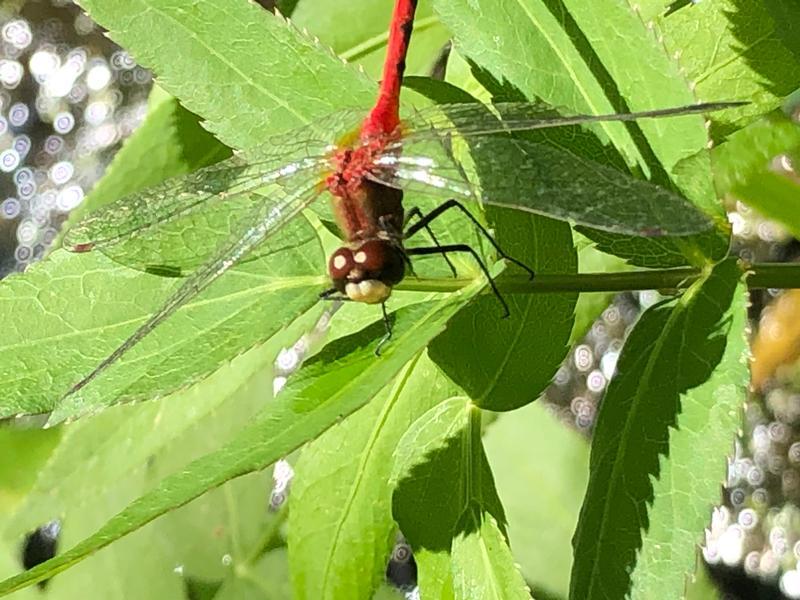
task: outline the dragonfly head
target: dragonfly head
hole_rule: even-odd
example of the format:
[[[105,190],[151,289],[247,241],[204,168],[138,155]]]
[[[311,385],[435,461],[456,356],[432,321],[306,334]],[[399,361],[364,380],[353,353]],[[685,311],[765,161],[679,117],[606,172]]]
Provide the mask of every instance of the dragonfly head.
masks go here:
[[[401,249],[396,244],[384,239],[372,239],[356,245],[343,246],[331,255],[329,262],[329,271],[334,287],[342,294],[352,300],[370,304],[383,303],[390,295],[393,287],[404,278],[405,259]]]

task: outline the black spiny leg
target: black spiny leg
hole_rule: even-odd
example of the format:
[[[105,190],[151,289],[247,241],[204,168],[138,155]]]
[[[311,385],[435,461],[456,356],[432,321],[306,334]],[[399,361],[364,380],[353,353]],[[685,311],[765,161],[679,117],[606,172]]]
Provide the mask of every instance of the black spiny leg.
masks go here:
[[[376,356],[380,357],[382,347],[391,339],[392,335],[392,327],[386,308],[385,302],[381,302],[381,307],[383,316],[383,320],[386,332],[377,345],[374,351]]]
[[[381,306],[384,326],[385,326],[385,334],[378,343],[374,351],[375,355],[380,357],[381,350],[386,343],[392,338],[392,327],[386,307],[385,302],[381,302]],[[341,295],[336,288],[331,288],[319,294],[319,298],[322,300],[337,301],[352,301],[352,299],[346,296]]]
[[[420,228],[424,228],[428,233],[436,247],[442,247],[429,225],[431,219],[425,220],[426,218],[418,207],[413,207],[407,214],[405,221],[406,232],[413,230],[415,234]],[[458,277],[456,269],[446,254],[443,253],[444,260],[446,261],[452,273],[454,278]],[[420,223],[418,223],[412,227],[408,228],[410,220],[415,217],[420,219]],[[410,234],[406,233],[403,237],[408,238]]]
[[[336,300],[340,298],[333,296],[339,292],[335,287],[327,289],[319,294],[319,298],[323,300]]]
[[[530,279],[534,278],[535,272],[529,267],[520,261],[506,254],[494,238],[486,229],[461,203],[454,199],[449,199],[424,216],[420,215],[420,220],[405,231],[404,237],[408,238],[420,231],[423,228],[430,232],[428,225],[433,220],[451,208],[458,208],[478,229],[490,243],[500,257],[513,263],[528,272]],[[442,247],[437,242],[436,247]]]
[[[409,256],[415,255],[420,256],[440,254],[445,254],[451,252],[465,252],[472,255],[486,277],[491,287],[494,294],[502,305],[504,312],[503,318],[507,318],[510,314],[509,307],[499,291],[485,264],[475,250],[467,244],[454,244],[435,247],[407,248],[406,251]]]
[[[335,288],[330,288],[322,292],[318,296],[320,300],[337,301],[352,301],[352,299],[344,295],[340,294],[338,290],[334,287]]]

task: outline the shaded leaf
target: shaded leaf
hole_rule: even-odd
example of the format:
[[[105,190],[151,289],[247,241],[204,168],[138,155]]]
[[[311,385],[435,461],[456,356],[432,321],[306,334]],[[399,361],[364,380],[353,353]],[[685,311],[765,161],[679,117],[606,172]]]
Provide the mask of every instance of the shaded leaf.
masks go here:
[[[492,515],[504,529],[505,517],[480,440],[479,412],[466,398],[456,396],[439,403],[416,420],[402,437],[395,450],[391,480],[395,487],[392,503],[393,514],[404,535],[414,550],[418,568],[418,578],[421,594],[426,597],[450,597],[456,591],[449,566],[451,549],[456,535],[470,533],[458,529],[458,525],[473,501],[478,504],[481,512]]]
[[[800,63],[800,22],[797,18],[796,7],[791,0],[766,0],[764,4],[772,19],[775,25],[775,32],[782,42],[786,49],[793,53],[795,62]]]
[[[800,87],[800,66],[781,36],[766,3],[746,0],[725,0],[693,3],[684,9],[665,14],[662,0],[647,0],[637,3],[643,20],[650,23],[670,55],[676,56],[686,80],[694,84],[696,96],[701,99],[718,99],[747,100],[750,105],[731,112],[718,113],[712,124],[712,137],[718,141],[762,114],[778,107],[783,97]]]
[[[721,260],[727,254],[730,243],[729,234],[716,230],[694,236],[682,238],[657,237],[645,238],[623,235],[577,226],[578,231],[594,241],[598,250],[611,254],[624,260],[630,265],[648,268],[671,268],[701,263],[707,260]]]
[[[649,528],[644,535],[632,581],[632,595],[637,598],[684,599],[686,585],[698,561],[695,550],[703,540],[703,530],[709,523],[712,507],[719,503],[721,482],[725,480],[728,465],[725,457],[733,454],[734,441],[741,422],[748,381],[748,349],[745,331],[747,315],[746,287],[741,283],[734,293],[733,301],[726,313],[726,319],[731,321],[728,340],[723,356],[708,380],[683,394],[676,429],[670,432],[668,456],[661,456],[658,481],[653,484],[653,502],[648,512]]]
[[[503,307],[494,296],[480,297],[456,316],[443,335],[436,339],[430,347],[431,358],[481,406],[491,410],[511,410],[535,400],[550,382],[566,354],[573,323],[577,294],[506,295],[510,314],[508,318],[502,318]],[[506,210],[494,210],[489,214],[498,225],[499,235],[497,239],[504,251],[540,273],[555,272],[564,273],[577,272],[577,257],[571,242],[571,234],[568,225],[544,218],[518,215]],[[518,267],[512,265],[508,269],[518,271]]]
[[[536,597],[540,589],[566,599],[568,593],[572,551],[570,540],[577,524],[581,501],[587,483],[589,450],[588,443],[576,432],[561,422],[540,403],[535,403],[512,413],[504,414],[491,424],[484,437],[484,445],[508,520],[508,534],[513,555]]]
[[[675,426],[680,410],[680,394],[707,381],[722,357],[731,323],[729,309],[740,273],[735,261],[731,259],[722,263],[677,299],[656,305],[644,313],[627,340],[617,366],[617,374],[609,386],[599,413],[593,439],[589,482],[573,544],[575,550],[569,597],[583,600],[624,596],[628,591],[631,570],[641,543],[642,530],[648,527],[647,503],[653,499],[652,477],[659,476],[659,457],[669,450],[670,427]]]

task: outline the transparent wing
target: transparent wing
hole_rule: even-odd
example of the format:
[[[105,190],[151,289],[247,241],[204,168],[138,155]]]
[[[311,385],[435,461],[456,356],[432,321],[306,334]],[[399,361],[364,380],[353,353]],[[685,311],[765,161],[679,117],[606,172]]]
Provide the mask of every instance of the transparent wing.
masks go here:
[[[242,235],[253,224],[248,221],[254,203],[273,202],[282,195],[279,188],[304,188],[309,181],[321,180],[328,165],[327,155],[332,138],[320,139],[320,131],[330,125],[329,135],[352,128],[357,119],[355,111],[346,111],[332,116],[311,126],[271,139],[267,143],[246,152],[246,157],[238,156],[125,197],[96,211],[67,232],[64,239],[64,247],[77,252],[98,249],[120,263],[137,269],[169,275],[186,275],[209,259],[220,245],[238,232]]]
[[[267,239],[278,231],[315,199],[319,192],[316,182],[308,181],[305,186],[286,192],[282,190],[275,192],[278,197],[270,202],[254,202],[252,208],[247,216],[251,226],[241,234],[237,232],[227,243],[220,246],[215,254],[183,281],[182,285],[168,298],[158,311],[154,314],[89,374],[74,386],[67,395],[75,393],[97,377],[138,343],[161,323],[186,303],[239,262],[255,249],[262,246]],[[276,249],[267,249],[268,254]]]
[[[627,122],[653,118],[663,118],[702,114],[743,106],[748,102],[733,102],[704,103],[636,112],[599,115],[570,115],[552,106],[541,103],[521,102],[510,102],[487,105],[476,103],[448,104],[435,105],[416,112],[403,119],[403,132],[404,140],[439,137],[444,132],[454,132],[461,136],[478,136],[486,134],[519,131],[527,131],[572,125],[581,125],[606,122]]]
[[[628,120],[644,116],[670,116],[708,110],[709,105],[636,113],[598,117],[561,117],[552,115],[552,109],[531,104],[504,104],[493,107],[510,120],[501,120],[484,105],[442,105],[420,113],[406,121],[405,138],[387,146],[375,163],[370,176],[376,180],[396,187],[446,196],[457,196],[487,204],[513,208],[572,222],[615,233],[644,236],[665,235],[688,235],[705,231],[712,227],[710,219],[679,194],[617,170],[543,143],[513,138],[507,131],[553,127],[605,119]],[[551,116],[543,119],[522,118],[548,110]]]

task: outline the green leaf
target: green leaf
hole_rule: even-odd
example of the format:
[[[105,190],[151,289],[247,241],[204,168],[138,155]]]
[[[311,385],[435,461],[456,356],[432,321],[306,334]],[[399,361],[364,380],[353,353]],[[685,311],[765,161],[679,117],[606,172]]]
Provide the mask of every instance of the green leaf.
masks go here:
[[[747,182],[736,187],[735,194],[736,198],[754,208],[765,217],[775,220],[782,225],[794,236],[800,235],[800,186],[791,174],[783,174],[767,171],[752,176]]]
[[[535,400],[548,385],[566,355],[573,322],[577,294],[554,294],[542,295],[518,294],[507,296],[510,316],[502,319],[502,307],[494,296],[481,297],[456,316],[442,336],[434,340],[430,348],[431,358],[481,407],[494,411],[511,410]],[[498,225],[498,242],[505,252],[532,268],[538,273],[554,272],[563,273],[577,272],[577,256],[572,244],[569,226],[547,218],[516,214],[507,210],[494,210],[489,214]]]
[[[425,355],[410,361],[394,382],[369,404],[306,446],[295,468],[296,478],[292,487],[288,541],[295,598],[315,598],[370,597],[385,576],[386,563],[394,541],[396,528],[391,511],[391,490],[386,484],[392,469],[392,453],[409,424],[438,402],[452,386]]]
[[[58,446],[38,472],[37,481],[2,532],[5,539],[17,541],[30,530],[58,516],[63,524],[59,541],[60,549],[69,548],[92,534],[110,518],[168,476],[186,467],[189,463],[231,441],[263,406],[271,386],[270,364],[278,348],[289,344],[307,324],[301,321],[290,330],[276,335],[269,343],[246,354],[220,369],[202,384],[156,402],[120,406],[89,419],[48,431],[64,433]],[[65,597],[81,596],[80,591],[91,587],[102,597],[115,598],[122,592],[144,597],[182,593],[181,579],[172,569],[178,569],[185,578],[223,578],[231,571],[246,567],[247,554],[256,546],[264,528],[275,521],[275,515],[265,511],[265,492],[270,483],[266,472],[229,482],[101,551],[98,555],[54,579],[49,586]],[[231,567],[224,565],[223,556],[230,556]]]
[[[414,550],[418,568],[418,579],[422,597],[452,597],[456,581],[448,567],[450,550],[456,535],[471,533],[457,528],[462,518],[473,502],[477,503],[481,512],[491,516],[504,528],[505,520],[503,509],[494,487],[493,478],[480,439],[480,413],[466,398],[457,396],[439,403],[416,420],[402,437],[395,450],[391,481],[395,487],[392,504],[393,514],[404,535]],[[458,578],[467,576],[459,573]]]
[[[659,457],[669,450],[670,428],[674,427],[681,409],[680,394],[707,381],[722,358],[731,324],[730,307],[740,272],[734,259],[729,259],[719,265],[677,299],[656,305],[644,313],[627,340],[617,366],[617,374],[610,384],[600,410],[593,438],[589,482],[573,544],[575,550],[569,597],[584,600],[624,596],[628,591],[631,570],[641,543],[641,531],[649,526],[646,504],[653,499],[652,477],[659,476]]]
[[[800,186],[789,176],[775,171],[770,164],[781,154],[796,154],[800,147],[800,126],[782,114],[772,114],[733,134],[726,143],[715,149],[714,156],[718,187],[722,193],[729,193],[757,210],[762,214],[779,222],[796,237],[800,236]]]
[[[57,447],[62,433],[60,429],[34,430],[5,426],[0,429],[0,455],[14,457],[14,460],[0,461],[0,528],[4,526],[5,518],[24,498],[36,481],[37,473],[47,461],[53,449]]]
[[[788,152],[800,146],[800,126],[786,115],[776,111],[732,134],[726,142],[713,150],[713,157],[717,187],[721,193],[735,193],[738,187],[746,183],[754,176],[763,172],[768,168],[770,161],[780,154]]]
[[[681,73],[652,32],[628,6],[613,1],[571,2],[559,12],[536,0],[504,0],[500,2],[466,2],[462,0],[440,0],[436,7],[445,23],[454,31],[457,47],[480,67],[480,77],[497,96],[506,97],[511,87],[529,98],[540,98],[569,112],[600,114],[692,103],[694,98]],[[714,193],[706,148],[707,134],[698,116],[642,121],[633,126],[607,122],[588,127],[598,138],[575,135],[576,127],[564,132],[546,131],[543,140],[581,156],[626,171],[626,164],[639,167],[661,185],[675,185],[702,211],[719,219],[722,211]],[[696,239],[689,237],[678,242],[660,238],[633,238],[613,233],[582,230],[585,234],[599,241],[599,249],[622,256],[633,264],[663,267],[721,258],[727,249],[727,235],[709,232]],[[589,186],[593,190],[604,176],[598,175]],[[626,160],[614,158],[614,147]],[[537,64],[536,70],[527,67],[532,60]],[[689,160],[693,168],[682,167]],[[531,55],[531,61],[519,59]]]
[[[187,173],[230,157],[230,149],[219,142],[201,126],[199,117],[182,107],[177,100],[155,85],[150,94],[146,116],[143,122],[124,143],[99,181],[81,204],[70,213],[67,226],[76,223],[85,215],[94,210],[128,194],[141,190],[169,178]]]
[[[446,322],[481,286],[477,283],[440,301],[422,303],[398,311],[393,341],[378,360],[374,354],[374,343],[383,333],[380,322],[356,335],[338,341],[308,364],[296,379],[286,387],[278,398],[263,409],[235,439],[218,450],[202,457],[159,482],[156,487],[133,502],[103,525],[99,530],[64,553],[24,573],[0,582],[0,594],[6,594],[61,572],[114,541],[136,530],[166,512],[180,506],[235,477],[262,469],[324,431],[338,420],[364,405],[434,336],[441,332]]]
[[[589,3],[568,1],[561,11],[551,11],[546,3],[535,0],[512,0],[467,2],[463,0],[438,0],[436,7],[443,21],[454,33],[456,46],[496,80],[521,91],[528,97],[537,97],[554,106],[564,107],[575,113],[603,114],[684,105],[695,101],[685,81],[656,38],[627,5],[607,0]],[[599,123],[588,128],[605,144],[611,143],[625,158],[627,163],[646,169],[654,167],[648,156],[652,151],[668,174],[682,160],[704,148],[707,140],[700,117],[642,121],[634,133],[620,123]],[[713,192],[709,175],[705,172],[706,184],[700,196],[690,198],[707,210],[712,206]],[[646,141],[644,146],[637,135],[643,135]]]
[[[778,107],[783,98],[800,86],[800,65],[778,32],[779,28],[770,14],[766,3],[743,0],[724,0],[695,3],[666,15],[663,0],[646,0],[638,3],[642,20],[651,26],[669,54],[676,57],[684,76],[694,87],[696,97],[703,100],[713,99],[746,100],[751,104],[736,110],[718,113],[712,123],[711,136],[718,141],[763,114]]]
[[[23,276],[9,277],[0,284],[0,315],[15,325],[0,332],[0,376],[6,392],[0,414],[37,413],[57,409],[52,422],[115,403],[119,399],[133,399],[168,393],[185,384],[204,376],[240,352],[264,340],[318,302],[317,296],[324,283],[317,274],[323,259],[319,245],[307,223],[297,219],[273,240],[273,248],[282,250],[279,254],[245,265],[187,304],[130,352],[129,356],[67,402],[57,403],[64,394],[161,306],[164,297],[176,287],[176,280],[131,271],[100,255],[72,255],[56,250],[47,261],[35,265]],[[59,362],[54,364],[51,356],[59,355]],[[117,277],[117,285],[107,285]]]
[[[344,85],[348,93],[326,94],[331,102],[349,103],[360,88],[366,105],[370,84],[298,36],[297,32],[254,5],[233,0],[196,3],[190,11],[183,2],[155,1],[151,2],[88,2],[84,5],[109,31],[121,31],[118,40],[162,76],[161,82],[172,91],[181,94],[189,107],[202,114],[232,145],[253,146],[263,141],[265,135],[291,125],[286,108],[308,120],[331,109],[307,97],[309,77],[319,86],[329,76],[332,90]],[[52,258],[20,277],[9,277],[3,284],[0,314],[17,329],[6,329],[0,344],[0,378],[8,391],[0,415],[50,411],[60,397],[162,304],[177,283],[121,269],[96,253],[74,257],[54,252]],[[204,375],[281,326],[310,307],[322,281],[303,278],[320,272],[325,260],[309,246],[287,257],[286,272],[297,278],[272,281],[287,292],[273,295],[276,305],[245,302],[235,296],[247,288],[258,296],[250,278],[254,271],[230,275],[207,294],[189,320],[181,324],[172,319],[172,332],[157,330],[145,344],[125,367],[138,363],[140,372],[114,378],[112,369],[83,405],[109,404],[119,398],[151,397]],[[269,314],[278,307],[277,320],[264,327],[263,315]],[[237,25],[237,44],[230,44],[226,32]],[[65,406],[60,417],[80,413],[80,407]],[[61,319],[67,297],[73,322]],[[65,361],[56,368],[49,357],[61,352]],[[201,331],[217,331],[204,342],[195,336]],[[258,318],[257,325],[242,318],[240,310]],[[218,334],[233,334],[220,348]],[[287,51],[305,58],[286,62]],[[162,358],[167,355],[174,357],[166,370]],[[271,278],[269,270],[260,273],[263,282]],[[23,311],[22,306],[31,297],[37,298]],[[24,378],[18,366],[25,362]],[[196,350],[208,348],[207,356]]]
[[[748,380],[748,347],[745,331],[747,316],[746,287],[740,283],[725,318],[731,322],[728,342],[721,360],[709,380],[685,393],[681,400],[682,411],[677,420],[677,429],[670,434],[668,458],[661,456],[658,481],[653,484],[653,503],[648,512],[650,525],[643,539],[632,581],[632,597],[682,600],[688,578],[694,573],[697,560],[695,550],[702,541],[704,528],[708,525],[712,507],[719,503],[721,482],[725,479],[727,464],[724,457],[731,454],[733,441],[740,426]]]
[[[563,598],[567,598],[572,555],[571,538],[576,526],[582,498],[587,483],[589,452],[588,443],[576,432],[561,422],[542,403],[534,403],[512,413],[503,414],[490,425],[484,437],[486,452],[508,520],[508,533],[513,554],[536,597],[540,590]]]
[[[703,561],[698,550],[698,563],[697,568],[693,576],[687,583],[685,596],[685,600],[723,600],[720,590],[712,579],[708,571],[708,568]]]
[[[253,3],[241,0],[199,1],[188,5],[181,0],[85,0],[80,3],[91,17],[108,30],[111,38],[131,53],[139,63],[151,69],[157,74],[159,85],[182,101],[187,109],[202,116],[206,127],[226,145],[236,148],[249,148],[263,143],[269,133],[290,130],[346,106],[369,106],[375,85],[301,35],[298,31]]]
[[[452,563],[455,597],[460,600],[507,600],[520,599],[529,600],[531,595],[514,562],[504,536],[496,520],[489,514],[483,514],[481,506],[471,503],[456,528],[457,533],[452,546]]]

